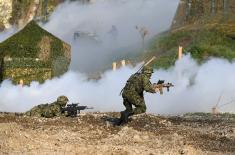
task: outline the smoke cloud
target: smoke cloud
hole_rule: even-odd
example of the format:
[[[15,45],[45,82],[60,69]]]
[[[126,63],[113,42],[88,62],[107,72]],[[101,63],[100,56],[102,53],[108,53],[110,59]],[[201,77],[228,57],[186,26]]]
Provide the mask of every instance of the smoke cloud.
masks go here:
[[[137,71],[140,66],[133,68],[127,66],[115,71],[109,70],[102,74],[102,78],[97,81],[92,80],[88,81],[85,72],[94,71],[110,61],[115,60],[132,50],[134,45],[137,49],[142,47],[135,46],[141,43],[141,38],[134,26],[145,26],[150,32],[148,39],[160,32],[169,28],[170,24],[179,0],[128,0],[111,1],[100,1],[91,5],[82,5],[77,2],[71,3],[67,2],[59,6],[50,18],[49,22],[41,26],[72,45],[72,61],[71,70],[59,78],[48,80],[43,84],[32,82],[30,86],[15,86],[8,80],[3,81],[0,87],[0,111],[23,112],[38,104],[54,102],[59,95],[67,95],[71,102],[79,102],[83,105],[93,106],[95,111],[120,111],[124,109],[121,96],[118,95],[130,76]],[[151,81],[156,83],[159,79],[163,79],[167,82],[171,82],[176,86],[168,92],[164,91],[164,95],[156,94],[145,94],[147,109],[147,113],[170,114],[179,114],[187,112],[210,112],[212,107],[217,104],[220,96],[222,96],[219,102],[220,112],[235,112],[234,96],[235,88],[235,62],[231,63],[222,59],[212,59],[199,66],[188,54],[168,70],[156,70],[152,77]],[[74,40],[74,31],[90,32],[95,33],[98,40],[97,42],[91,39],[80,39]],[[116,39],[111,37],[109,31],[114,24],[119,32]],[[17,31],[13,29],[0,34],[0,41]]]
[[[149,95],[147,97],[150,109],[149,110],[153,112],[166,113],[168,114],[173,113],[173,114],[191,112],[211,112],[212,108],[218,104],[217,109],[222,112],[235,112],[235,99],[234,97],[235,83],[233,79],[235,76],[235,62],[231,63],[226,60],[214,58],[205,63],[200,66],[188,55],[181,60],[176,62],[175,66],[170,69],[166,71],[162,70],[157,70],[153,78],[165,79],[173,82],[175,86],[170,93],[166,93],[163,96],[159,95],[153,97]]]
[[[14,34],[18,31],[16,27],[11,27],[13,28],[7,29],[4,31],[0,33],[0,42],[4,41],[5,40],[9,37]]]
[[[179,114],[189,112],[210,112],[212,107],[216,105],[222,93],[222,96],[218,106],[222,106],[219,110],[222,112],[235,112],[235,101],[225,106],[222,105],[234,100],[235,84],[234,80],[235,76],[235,63],[231,63],[225,60],[219,59],[212,59],[200,66],[188,55],[183,57],[183,59],[177,62],[173,67],[168,70],[156,70],[152,77],[151,81],[156,83],[158,79],[163,79],[167,82],[171,82],[176,86],[168,92],[164,91],[164,95],[145,93],[147,109],[147,113],[170,114]],[[123,110],[122,99],[119,93],[124,86],[129,77],[138,70],[139,66],[133,69],[126,67],[120,69],[116,71],[108,71],[104,73],[102,78],[98,81],[88,81],[86,75],[76,72],[70,71],[61,77],[46,81],[45,83],[41,85],[36,82],[31,83],[31,85],[22,87],[12,85],[10,81],[4,81],[0,88],[0,111],[17,111],[22,112],[27,110],[40,103],[49,103],[55,101],[59,95],[67,95],[71,102],[79,102],[83,105],[93,106],[95,111],[118,111]]]
[[[149,33],[146,37],[146,41],[161,31],[167,30],[170,26],[178,4],[178,0],[108,0],[106,1],[100,0],[95,3],[85,5],[78,2],[67,2],[57,7],[57,8],[51,16],[48,23],[42,26],[50,32],[61,38],[72,46],[72,58],[71,69],[76,71],[85,72],[93,72],[111,66],[111,62],[124,57],[126,59],[128,54],[135,54],[137,50],[142,48],[142,41],[140,33],[136,28],[136,26],[140,27],[145,27]]]

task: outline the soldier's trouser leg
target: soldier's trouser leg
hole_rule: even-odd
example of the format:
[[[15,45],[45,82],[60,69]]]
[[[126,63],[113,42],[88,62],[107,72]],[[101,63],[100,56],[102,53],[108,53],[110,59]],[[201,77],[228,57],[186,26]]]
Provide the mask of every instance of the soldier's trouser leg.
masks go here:
[[[130,113],[134,112],[133,111],[132,104],[127,100],[129,99],[123,98],[123,103],[126,109],[125,111],[129,112]]]
[[[123,103],[126,109],[124,109],[126,110],[121,112],[121,116],[118,123],[116,124],[118,125],[122,125],[128,123],[128,117],[133,114],[132,104],[128,101],[128,99],[123,96]]]
[[[144,100],[144,98],[136,94],[133,94],[129,101],[135,106],[135,108],[133,112],[135,114],[139,114],[147,112],[146,111],[146,106]]]
[[[129,95],[129,93],[127,97],[128,102],[134,105],[135,107],[134,111],[133,109],[133,114],[138,114],[145,113],[146,111],[146,107],[145,103],[144,98],[137,94],[133,93]]]
[[[39,117],[43,116],[42,115],[42,113],[40,108],[36,107],[32,108],[29,112],[28,110],[25,114],[28,116]]]
[[[133,103],[135,107],[134,111],[132,112],[135,114],[139,114],[147,112],[146,111],[146,106],[144,100],[144,98],[139,97],[137,98],[136,98],[134,103]]]

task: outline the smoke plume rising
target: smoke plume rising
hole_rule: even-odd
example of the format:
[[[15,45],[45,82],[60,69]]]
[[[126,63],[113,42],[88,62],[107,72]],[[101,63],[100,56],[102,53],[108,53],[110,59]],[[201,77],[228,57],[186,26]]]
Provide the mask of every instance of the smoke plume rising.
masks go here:
[[[9,80],[5,80],[0,87],[0,111],[22,112],[30,109],[35,105],[43,103],[50,103],[56,100],[59,95],[67,95],[71,102],[79,102],[83,105],[93,106],[95,111],[119,111],[124,109],[121,96],[119,94],[129,76],[136,72],[140,66],[133,69],[127,66],[116,71],[107,70],[99,81],[88,81],[86,75],[80,72],[93,71],[110,61],[121,57],[125,52],[120,49],[129,50],[133,45],[140,44],[141,38],[135,27],[136,25],[141,26],[146,26],[150,32],[148,38],[168,28],[177,5],[178,1],[174,0],[121,0],[119,1],[108,1],[100,2],[90,5],[82,5],[76,2],[70,3],[67,2],[59,6],[50,18],[49,22],[42,26],[46,29],[72,45],[72,63],[71,70],[61,77],[48,80],[42,85],[36,82],[32,82],[30,86],[13,86]],[[176,86],[163,95],[155,94],[145,94],[146,102],[148,108],[147,112],[151,113],[170,114],[176,114],[199,111],[206,112],[210,112],[212,107],[216,105],[220,96],[222,95],[219,105],[222,105],[234,100],[235,84],[234,80],[235,76],[235,64],[222,59],[212,59],[201,65],[199,65],[188,55],[179,61],[171,68],[167,70],[156,70],[152,77],[152,83],[162,78],[167,82],[171,82]],[[95,32],[101,39],[103,43],[93,44],[86,40],[73,40],[75,31],[82,31]],[[108,33],[113,24],[118,28],[118,35],[115,41],[110,40]],[[235,112],[235,104],[231,103],[218,109],[223,112]],[[12,31],[9,33],[5,32],[0,34],[1,41],[11,34],[16,31]]]
[[[108,1],[97,0],[96,3],[84,5],[78,2],[67,2],[57,7],[57,8],[50,17],[49,22],[42,26],[47,30],[52,33],[61,38],[72,46],[72,58],[71,69],[76,71],[85,72],[93,72],[99,69],[107,68],[111,63],[111,62],[124,57],[131,52],[134,54],[136,50],[142,48],[142,39],[136,27],[145,27],[149,33],[145,39],[148,40],[156,34],[169,28],[178,4],[178,0],[106,0]],[[86,33],[85,37],[82,33]]]
[[[218,105],[222,105],[234,100],[235,84],[234,80],[235,76],[235,63],[229,63],[228,61],[220,59],[212,59],[200,66],[188,55],[183,57],[183,59],[177,62],[173,67],[168,70],[156,70],[152,77],[151,81],[156,83],[158,79],[163,79],[167,82],[171,82],[176,86],[168,92],[164,91],[164,95],[145,93],[147,110],[148,113],[173,114],[179,114],[187,112],[210,112],[212,107],[215,106],[218,101],[219,96],[223,93],[223,97]],[[98,81],[88,81],[85,75],[76,72],[70,71],[61,77],[46,81],[45,83],[41,85],[36,82],[31,83],[31,86],[15,86],[10,83],[10,81],[4,81],[1,86],[0,91],[1,104],[0,105],[0,111],[25,111],[29,109],[33,106],[42,103],[47,103],[55,101],[58,96],[62,94],[68,96],[71,102],[79,102],[83,105],[93,106],[95,111],[118,111],[123,110],[122,99],[119,93],[124,85],[129,76],[137,71],[138,67],[132,69],[127,66],[116,71],[108,71],[104,73],[102,79]],[[218,109],[222,112],[235,112],[235,104],[233,103]]]

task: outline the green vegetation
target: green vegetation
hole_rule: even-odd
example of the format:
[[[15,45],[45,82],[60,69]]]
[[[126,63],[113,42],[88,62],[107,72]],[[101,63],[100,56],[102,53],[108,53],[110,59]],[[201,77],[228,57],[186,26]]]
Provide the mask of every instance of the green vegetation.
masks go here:
[[[42,83],[46,80],[51,78],[51,69],[49,68],[44,68],[40,67],[42,68],[7,68],[9,69],[2,71],[4,72],[3,74],[11,80],[13,84],[19,84],[22,79],[24,84],[24,85],[28,85],[33,81],[39,81],[37,82]]]
[[[217,30],[213,29],[203,29],[201,30],[189,30],[173,32],[165,33],[153,39],[150,44],[148,51],[150,51],[149,55],[154,55],[158,56],[158,60],[156,62],[155,67],[162,68],[167,68],[174,64],[177,59],[178,46],[184,46],[184,53],[190,53],[192,57],[196,59],[200,64],[206,60],[210,57],[217,57],[226,59],[230,61],[235,58],[235,40],[229,37]]]
[[[49,66],[53,65],[54,61],[58,59],[59,58],[64,56],[64,53],[63,42],[54,36],[37,25],[35,21],[31,21],[26,27],[19,32],[8,39],[1,43],[0,44],[0,58],[2,58],[5,56],[21,58],[38,58],[38,57],[40,50],[38,45],[39,43],[42,39],[42,37],[48,36],[52,41],[50,43],[50,53],[49,60],[44,63],[43,65]],[[66,66],[63,70],[60,69],[59,73],[55,73],[53,74],[58,75],[67,71],[70,61],[65,61],[67,62],[63,65]],[[25,59],[21,59],[23,60],[15,61],[14,59],[14,66],[21,66],[26,63]],[[54,71],[54,72],[58,72],[59,71]]]
[[[42,37],[46,36],[50,37],[53,41],[51,43],[51,53],[50,58],[51,60],[59,56],[63,55],[63,42],[54,36],[37,25],[35,21],[31,21],[26,27],[16,34],[4,41],[5,42],[0,43],[0,57],[2,58],[5,56],[21,58],[26,58],[24,57],[33,58],[37,58],[40,51],[38,44],[41,41]]]
[[[225,4],[218,1],[213,2],[216,7],[212,8],[211,9],[212,1],[194,0],[190,2],[190,7],[184,3],[180,3],[179,5],[171,26],[171,30],[160,35],[153,39],[150,44],[148,51],[150,51],[149,55],[155,55],[159,58],[156,62],[155,66],[161,68],[167,68],[171,66],[177,60],[178,48],[179,46],[183,46],[184,50],[184,53],[190,53],[192,57],[196,59],[199,63],[203,63],[210,57],[217,57],[226,59],[232,61],[235,57],[235,16],[234,11],[235,5],[234,1]]]
[[[10,69],[17,68],[50,68],[50,65],[49,65],[43,61],[39,60],[37,60],[30,58],[14,58],[13,60],[9,61],[4,61],[4,68]]]
[[[20,80],[24,80],[24,84],[30,84],[31,81],[39,81],[40,83],[55,76],[59,76],[67,71],[70,63],[70,58],[65,56],[66,52],[70,52],[69,46],[59,39],[37,25],[36,21],[32,21],[28,24],[20,31],[0,44],[1,75],[0,80],[2,80],[10,78],[13,83],[19,83]]]

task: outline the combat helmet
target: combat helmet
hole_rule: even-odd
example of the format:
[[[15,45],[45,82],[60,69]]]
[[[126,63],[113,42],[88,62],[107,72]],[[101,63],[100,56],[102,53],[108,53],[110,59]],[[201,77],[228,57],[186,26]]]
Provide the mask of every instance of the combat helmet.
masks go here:
[[[63,96],[59,96],[57,99],[57,104],[58,102],[61,106],[65,106],[69,100],[66,96],[62,95]]]
[[[149,66],[144,66],[142,70],[142,73],[147,74],[152,74],[153,72],[153,68]]]

